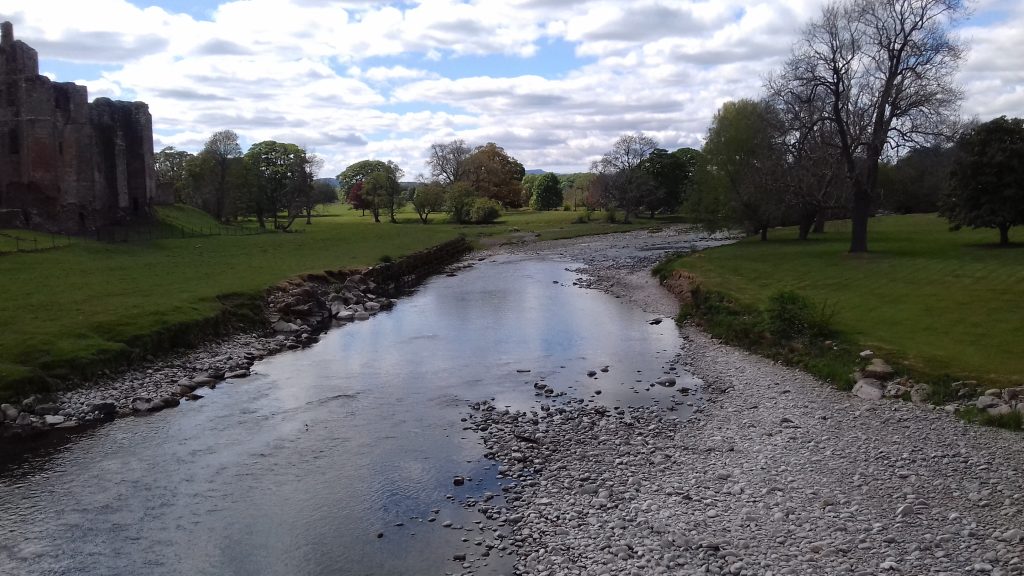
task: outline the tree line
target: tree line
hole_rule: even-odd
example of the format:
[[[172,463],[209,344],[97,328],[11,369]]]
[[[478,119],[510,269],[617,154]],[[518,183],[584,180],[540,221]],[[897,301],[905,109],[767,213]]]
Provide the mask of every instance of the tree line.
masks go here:
[[[317,179],[324,160],[297,145],[269,140],[255,143],[243,154],[236,132],[223,129],[211,135],[200,152],[194,154],[168,146],[154,155],[157,186],[171,192],[176,202],[192,205],[205,211],[221,222],[227,223],[242,217],[255,217],[260,228],[266,228],[269,220],[274,229],[289,230],[296,219],[304,215],[309,224],[315,206],[338,200],[335,187]]]
[[[964,91],[952,81],[965,54],[965,45],[951,32],[969,11],[961,0],[836,0],[825,6],[820,17],[807,25],[783,67],[766,77],[760,98],[727,102],[716,112],[708,131],[689,204],[694,217],[711,227],[738,225],[766,240],[770,227],[797,223],[801,239],[822,228],[827,218],[851,219],[850,253],[868,251],[868,218],[879,210],[898,212],[941,212],[955,228],[965,226],[998,228],[1001,243],[1008,242],[1008,228],[1024,221],[1024,187],[1019,166],[1024,165],[1024,137],[1019,119],[999,118],[985,123],[963,122],[958,114]]]

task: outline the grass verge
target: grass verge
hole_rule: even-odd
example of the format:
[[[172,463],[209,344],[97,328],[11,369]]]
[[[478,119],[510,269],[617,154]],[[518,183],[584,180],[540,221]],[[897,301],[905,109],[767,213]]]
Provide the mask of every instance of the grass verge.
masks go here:
[[[907,375],[924,382],[948,382],[953,379],[978,381],[992,388],[1024,385],[1024,354],[1020,354],[1020,335],[1024,333],[1024,249],[997,247],[991,230],[949,232],[945,222],[932,214],[874,218],[870,224],[871,254],[848,255],[849,222],[831,222],[825,233],[807,241],[796,240],[796,229],[776,229],[768,243],[753,239],[668,261],[657,268],[663,278],[677,270],[685,270],[700,278],[704,290],[718,293],[740,309],[764,309],[773,295],[781,291],[793,291],[817,305],[828,305],[834,312],[830,321],[837,340],[852,348],[870,348]],[[715,333],[714,323],[709,320],[707,326]]]

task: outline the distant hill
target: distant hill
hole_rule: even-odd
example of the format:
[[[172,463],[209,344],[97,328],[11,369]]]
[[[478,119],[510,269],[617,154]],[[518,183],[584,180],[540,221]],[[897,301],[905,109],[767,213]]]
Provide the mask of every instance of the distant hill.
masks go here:
[[[338,181],[334,178],[319,178],[314,181],[317,183],[324,183],[330,185],[335,188],[339,187],[338,186]]]
[[[529,169],[531,170],[526,170],[525,174],[530,175],[539,175],[547,173],[548,172],[542,169]]]

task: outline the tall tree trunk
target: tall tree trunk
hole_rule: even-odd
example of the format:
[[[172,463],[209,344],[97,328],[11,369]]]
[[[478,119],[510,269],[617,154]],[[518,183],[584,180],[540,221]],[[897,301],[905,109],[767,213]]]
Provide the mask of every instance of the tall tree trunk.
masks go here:
[[[825,226],[827,221],[825,209],[819,208],[815,218],[813,229],[813,233],[817,234],[821,234],[825,232]]]
[[[768,239],[768,226],[763,224],[760,228],[760,237],[761,241],[767,241]]]
[[[850,215],[853,226],[850,236],[850,253],[854,254],[862,252],[867,252],[867,217],[870,212],[870,185],[865,181],[858,182],[853,191],[853,210]]]
[[[813,216],[809,217],[805,214],[799,222],[798,235],[799,240],[804,241],[808,239],[810,232],[814,225],[814,220]]]
[[[312,224],[311,217],[311,208],[307,206],[306,211],[306,225],[310,225]]]
[[[1005,246],[1009,244],[1009,237],[1008,233],[1011,226],[1007,223],[1002,223],[998,226],[1000,234],[1000,245]]]

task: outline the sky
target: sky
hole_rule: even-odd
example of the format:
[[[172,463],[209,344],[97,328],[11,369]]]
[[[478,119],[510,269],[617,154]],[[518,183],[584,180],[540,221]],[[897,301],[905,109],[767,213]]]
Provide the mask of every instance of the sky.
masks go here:
[[[171,146],[196,153],[211,134],[227,128],[238,132],[243,149],[260,140],[292,141],[325,158],[322,176],[332,177],[353,162],[369,158],[397,161],[410,180],[429,172],[426,163],[430,144],[460,138],[475,146],[494,141],[528,168],[562,172],[586,171],[622,134],[643,131],[668,149],[699,147],[714,113],[723,102],[758,95],[765,75],[782,64],[805,23],[819,14],[824,0],[429,0],[403,2],[352,0],[2,0],[0,19],[14,22],[16,37],[39,50],[41,72],[55,80],[88,85],[90,96],[146,101],[154,117],[155,149]],[[1001,115],[1024,117],[1024,3],[1018,0],[975,0],[972,15],[956,32],[971,46],[958,78],[949,79],[965,87],[964,115],[985,120]]]

